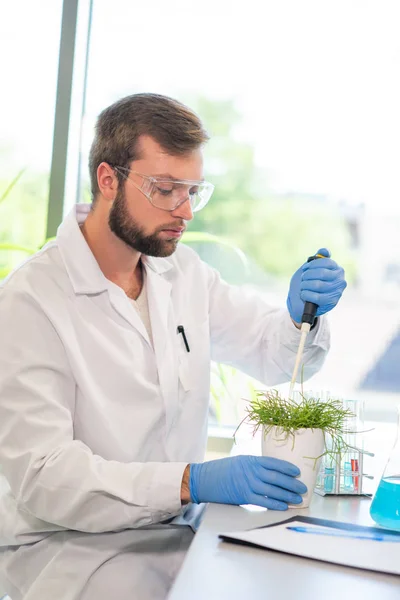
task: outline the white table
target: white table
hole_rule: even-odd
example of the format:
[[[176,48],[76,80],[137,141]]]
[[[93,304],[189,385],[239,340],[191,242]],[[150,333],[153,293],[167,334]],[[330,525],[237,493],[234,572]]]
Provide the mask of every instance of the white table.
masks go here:
[[[320,497],[314,494],[310,509],[282,511],[256,511],[241,507],[211,504],[207,507],[203,520],[186,557],[181,570],[167,600],[256,600],[260,599],[277,600],[348,600],[400,600],[400,577],[340,566],[286,554],[230,544],[219,540],[218,533],[249,529],[284,519],[299,514],[366,525],[375,525],[369,516],[370,499],[359,497]]]

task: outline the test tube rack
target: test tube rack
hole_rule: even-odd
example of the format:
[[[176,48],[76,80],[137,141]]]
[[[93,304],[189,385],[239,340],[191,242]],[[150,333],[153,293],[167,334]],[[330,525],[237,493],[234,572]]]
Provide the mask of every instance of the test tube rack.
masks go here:
[[[363,431],[364,403],[361,401],[341,399],[342,403],[344,407],[350,409],[354,416],[348,422],[348,428],[351,433],[344,435],[344,441],[350,446],[346,452],[323,456],[321,462],[317,478],[315,492],[320,495],[362,495],[370,496],[371,494],[366,492],[365,487],[365,479],[372,479],[374,477],[365,472],[364,463],[364,456],[374,457],[374,454],[364,449],[361,437]]]
[[[321,496],[330,495],[365,495],[370,496],[371,494],[365,492],[364,479],[373,479],[373,477],[364,472],[364,456],[374,456],[373,454],[361,449],[353,450],[344,454],[337,453],[333,460],[331,456],[326,456],[322,458],[315,489],[314,491]]]

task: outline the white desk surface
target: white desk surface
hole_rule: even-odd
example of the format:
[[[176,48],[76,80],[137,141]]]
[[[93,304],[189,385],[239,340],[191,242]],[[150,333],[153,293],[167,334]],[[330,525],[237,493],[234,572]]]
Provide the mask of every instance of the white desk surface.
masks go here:
[[[252,528],[279,521],[297,514],[367,525],[375,525],[369,515],[370,498],[357,497],[321,497],[314,494],[310,509],[282,511],[256,511],[240,507],[216,504],[210,504],[207,508],[201,525],[188,552],[180,572],[168,596],[168,600],[256,600],[263,598],[270,600],[311,600],[315,599],[330,600],[400,600],[400,577],[345,567],[276,552],[240,546],[223,542],[218,537],[219,533]]]

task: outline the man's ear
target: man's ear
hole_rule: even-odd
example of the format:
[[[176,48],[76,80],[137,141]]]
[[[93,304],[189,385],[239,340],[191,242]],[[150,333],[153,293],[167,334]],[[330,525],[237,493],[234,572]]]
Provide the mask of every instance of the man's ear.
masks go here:
[[[97,169],[97,179],[98,185],[100,192],[104,199],[110,202],[114,201],[118,191],[118,180],[116,176],[115,171],[106,162],[102,162]]]

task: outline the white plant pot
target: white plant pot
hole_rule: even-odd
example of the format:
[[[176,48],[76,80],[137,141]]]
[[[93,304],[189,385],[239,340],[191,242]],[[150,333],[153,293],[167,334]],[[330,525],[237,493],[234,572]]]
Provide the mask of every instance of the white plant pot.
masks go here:
[[[276,427],[271,428],[267,434],[264,426],[262,432],[262,455],[288,461],[297,466],[300,470],[300,475],[298,478],[306,485],[308,490],[306,494],[302,495],[304,501],[300,504],[290,504],[289,507],[294,508],[307,508],[311,500],[320,466],[321,459],[315,461],[314,459],[320,456],[324,451],[324,432],[320,429],[301,429],[296,431],[294,435],[288,434],[282,430]]]

